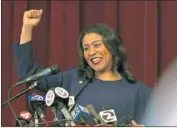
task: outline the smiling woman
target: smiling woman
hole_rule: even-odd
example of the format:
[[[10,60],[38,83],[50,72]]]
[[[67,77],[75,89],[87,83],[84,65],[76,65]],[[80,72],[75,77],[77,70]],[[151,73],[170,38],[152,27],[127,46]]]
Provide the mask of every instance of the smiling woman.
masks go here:
[[[81,74],[90,80],[95,77],[100,79],[103,80],[120,80],[122,74],[129,82],[133,83],[137,81],[136,80],[132,73],[130,71],[129,66],[128,68],[127,58],[123,44],[120,37],[114,30],[107,26],[103,24],[95,24],[91,26],[90,26],[84,30],[81,34],[79,42],[79,51],[81,62],[80,71],[86,72]],[[86,77],[85,74],[86,73]]]
[[[143,126],[136,123],[141,123],[140,120],[144,112],[144,109],[151,93],[152,89],[147,86],[142,82],[136,81],[135,77],[131,73],[128,65],[124,47],[120,37],[114,30],[107,26],[102,24],[94,24],[87,28],[81,33],[78,45],[79,47],[80,63],[80,67],[69,70],[53,75],[42,78],[38,81],[39,84],[36,89],[46,92],[51,88],[61,86],[67,90],[69,94],[75,96],[75,103],[84,106],[91,104],[95,107],[96,111],[101,111],[103,107],[109,108],[114,110],[118,119],[116,126],[126,126],[130,124],[133,126]],[[20,78],[29,76],[38,72],[43,69],[36,63],[32,48],[32,31],[34,27],[39,23],[42,15],[42,10],[29,10],[24,13],[23,24],[20,42],[20,45],[19,43],[15,45],[15,52],[17,63],[18,74]],[[88,124],[94,124],[93,119],[89,119],[85,122]]]
[[[110,53],[105,46],[102,40],[102,36],[95,33],[89,33],[84,36],[83,41],[84,57],[87,62],[91,68],[95,71],[96,78],[98,78],[104,80],[103,76],[108,76],[110,77],[114,75],[118,71],[112,71],[112,57]],[[106,75],[107,74],[109,75]]]

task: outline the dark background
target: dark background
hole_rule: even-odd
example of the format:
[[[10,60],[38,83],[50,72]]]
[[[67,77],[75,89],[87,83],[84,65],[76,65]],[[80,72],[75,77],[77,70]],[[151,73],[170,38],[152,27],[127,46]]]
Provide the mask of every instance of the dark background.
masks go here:
[[[24,11],[30,9],[43,9],[43,15],[40,24],[35,29],[33,35],[33,42],[34,50],[38,63],[42,66],[47,67],[58,63],[62,71],[69,69],[67,68],[76,67],[79,63],[77,48],[77,43],[79,36],[79,34],[85,27],[94,23],[104,23],[116,29],[120,34],[126,47],[129,63],[133,72],[138,80],[144,81],[149,86],[154,87],[154,86],[158,79],[160,74],[165,70],[170,62],[176,57],[177,53],[177,1],[96,1],[40,1],[8,1],[2,0],[1,4],[2,10],[1,16],[2,32],[2,41],[1,51],[2,67],[1,100],[2,102],[7,100],[7,93],[10,86],[18,81],[15,61],[12,46],[19,41],[22,24],[22,19]],[[15,124],[14,117],[6,104],[1,110],[1,114],[2,126],[11,126]],[[12,104],[17,114],[21,111],[27,109],[26,95],[25,95],[12,102]],[[14,89],[11,95],[14,95],[26,87],[25,86]],[[48,119],[51,117],[50,111],[47,111]]]

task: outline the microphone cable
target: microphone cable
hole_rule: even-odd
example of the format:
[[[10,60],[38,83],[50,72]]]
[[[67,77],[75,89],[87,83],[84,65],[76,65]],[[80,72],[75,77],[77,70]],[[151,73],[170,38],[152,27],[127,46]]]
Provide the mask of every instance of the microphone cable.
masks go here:
[[[63,123],[73,121],[73,119],[60,119],[62,120],[53,121],[49,121],[38,123],[37,124],[37,125],[50,124],[54,123],[57,124],[61,123],[65,122]]]
[[[7,103],[10,109],[13,114],[13,115],[18,123],[19,123],[19,124],[22,128],[22,125],[15,112],[11,104],[11,102],[9,102]],[[9,101],[11,94],[10,96],[11,92],[11,91],[15,86],[12,85],[8,91],[8,99]],[[37,84],[35,81],[34,84]]]
[[[19,123],[20,126],[23,127],[15,112],[11,104],[11,102],[8,102],[8,105],[10,109],[13,114],[13,115],[18,123]],[[13,88],[13,86],[11,86],[8,92],[8,101],[10,99],[10,95],[11,91]]]

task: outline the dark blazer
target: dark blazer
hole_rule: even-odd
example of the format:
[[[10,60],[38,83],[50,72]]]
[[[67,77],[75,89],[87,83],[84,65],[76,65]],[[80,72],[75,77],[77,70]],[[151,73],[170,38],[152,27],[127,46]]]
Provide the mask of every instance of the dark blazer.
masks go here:
[[[77,68],[73,68],[64,72],[60,72],[55,75],[48,76],[43,78],[39,80],[37,88],[38,89],[44,92],[47,92],[49,88],[60,86],[61,86],[66,89],[70,94],[75,96],[76,97],[83,88],[87,85],[88,81],[83,81],[78,78],[77,72]],[[32,48],[32,43],[30,42],[29,43],[22,45],[18,45],[17,43],[14,47],[14,51],[17,62],[17,69],[18,75],[20,79],[27,77],[40,71],[44,69],[45,68],[41,68],[38,64],[37,66],[33,53]]]
[[[74,96],[76,100],[82,90],[87,86],[88,82],[87,80],[83,81],[78,77],[77,72],[77,68],[73,68],[64,72],[61,72],[55,75],[48,76],[40,79],[38,83],[37,89],[43,91],[43,92],[47,92],[49,88],[60,86],[66,89],[69,93],[69,94]],[[32,48],[32,44],[33,43],[29,42],[26,44],[20,45],[16,44],[14,47],[14,51],[16,58],[17,62],[17,66],[18,76],[21,78],[27,77],[38,72],[44,69],[37,65],[37,64],[34,57]],[[148,99],[151,93],[152,89],[149,88],[142,83],[141,82],[137,82],[133,93],[137,93],[138,94],[133,97],[129,97],[129,99],[128,100],[132,102],[134,100],[138,101],[137,102],[136,106],[136,111],[137,113],[141,113],[141,110],[145,107],[147,99]],[[131,86],[128,89],[128,93],[132,93],[132,89],[131,88],[133,88],[128,81],[127,82],[128,87]],[[124,103],[127,100],[125,95],[122,100],[121,102]]]

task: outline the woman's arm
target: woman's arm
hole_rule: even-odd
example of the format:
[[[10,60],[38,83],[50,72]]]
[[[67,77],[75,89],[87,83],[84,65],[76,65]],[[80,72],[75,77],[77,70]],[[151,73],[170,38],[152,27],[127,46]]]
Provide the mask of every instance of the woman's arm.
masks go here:
[[[14,47],[14,53],[16,58],[17,66],[17,70],[19,78],[22,79],[28,77],[41,71],[45,69],[43,68],[42,68],[37,64],[33,53],[32,42],[32,33],[34,28],[40,21],[42,14],[42,10],[30,10],[24,12],[23,20],[22,33],[21,31],[20,43],[16,44]],[[62,82],[59,79],[62,74],[61,73],[54,76],[46,77],[39,80],[39,84],[37,88],[43,91],[47,91],[49,87],[48,83],[49,81],[52,85],[53,86],[59,86],[59,82]]]
[[[20,44],[24,44],[32,40],[32,32],[34,27],[40,22],[43,10],[28,10],[30,11],[25,11],[23,17],[23,23],[21,35],[20,40]]]

